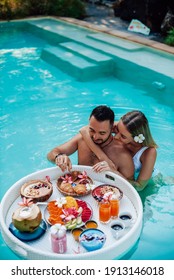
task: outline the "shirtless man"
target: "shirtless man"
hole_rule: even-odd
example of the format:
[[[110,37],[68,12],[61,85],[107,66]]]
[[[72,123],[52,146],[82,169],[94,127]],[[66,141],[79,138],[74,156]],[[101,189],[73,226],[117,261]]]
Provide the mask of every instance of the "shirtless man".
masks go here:
[[[129,152],[119,140],[114,138],[112,134],[112,131],[114,123],[114,113],[109,107],[101,105],[93,109],[89,119],[89,123],[88,127],[90,136],[94,143],[100,146],[100,147],[109,158],[111,160],[110,167],[119,174],[128,179],[133,178],[134,172],[134,166],[132,158]],[[100,162],[100,158],[97,158],[90,149],[83,139],[82,135],[80,134],[75,135],[72,139],[65,143],[61,145],[56,147],[48,153],[47,157],[49,161],[54,163],[61,168],[63,172],[68,169],[70,171],[72,168],[72,164],[69,156],[77,151],[78,153],[78,165],[84,165],[93,166],[93,169],[97,172],[101,172],[104,162]]]

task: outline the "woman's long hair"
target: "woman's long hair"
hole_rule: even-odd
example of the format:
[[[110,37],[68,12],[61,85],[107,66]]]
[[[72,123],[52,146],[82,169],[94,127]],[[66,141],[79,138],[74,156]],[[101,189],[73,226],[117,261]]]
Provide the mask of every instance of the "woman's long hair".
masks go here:
[[[143,146],[152,147],[153,147],[157,148],[158,146],[154,140],[151,134],[148,121],[145,115],[140,111],[131,111],[121,117],[121,119],[123,123],[131,134],[133,138],[138,135],[141,134],[145,137],[144,141],[142,143]]]

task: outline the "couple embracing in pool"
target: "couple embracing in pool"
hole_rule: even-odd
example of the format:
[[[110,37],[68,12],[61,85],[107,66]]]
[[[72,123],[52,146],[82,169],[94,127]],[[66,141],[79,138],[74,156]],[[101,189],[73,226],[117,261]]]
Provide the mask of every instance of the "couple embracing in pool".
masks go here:
[[[114,122],[115,116],[112,109],[103,105],[97,106],[99,107],[94,108],[89,117],[89,124],[81,129],[80,132],[67,142],[54,148],[48,153],[47,158],[61,168],[62,171],[71,170],[72,164],[69,156],[77,151],[78,153],[78,164],[93,166],[94,171],[98,172],[111,171],[122,176],[126,179],[139,191],[143,190],[151,179],[154,172],[154,167],[157,155],[156,149],[157,145],[152,137],[147,119],[143,113],[139,111],[133,111],[129,112],[123,116],[121,118],[118,122]]]

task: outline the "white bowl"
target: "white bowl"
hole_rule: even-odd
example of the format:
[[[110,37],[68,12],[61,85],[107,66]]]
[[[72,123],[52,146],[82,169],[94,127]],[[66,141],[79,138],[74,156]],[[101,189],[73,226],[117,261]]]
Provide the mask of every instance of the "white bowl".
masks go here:
[[[134,220],[132,214],[130,212],[126,211],[127,212],[121,212],[119,215],[119,220],[124,223],[125,227],[127,228],[131,226],[133,224]]]
[[[110,226],[111,232],[114,238],[117,239],[121,238],[125,233],[125,224],[121,221],[118,219],[117,219],[111,223]]]

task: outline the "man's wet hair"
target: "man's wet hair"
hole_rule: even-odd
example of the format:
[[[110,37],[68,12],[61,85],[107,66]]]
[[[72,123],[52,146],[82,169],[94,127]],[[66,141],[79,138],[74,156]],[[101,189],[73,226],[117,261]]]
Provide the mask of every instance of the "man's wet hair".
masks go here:
[[[115,116],[113,110],[109,107],[104,105],[100,105],[93,109],[93,110],[90,115],[90,119],[93,115],[97,121],[102,122],[108,120],[109,120],[111,125],[113,125]]]

